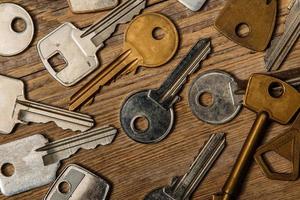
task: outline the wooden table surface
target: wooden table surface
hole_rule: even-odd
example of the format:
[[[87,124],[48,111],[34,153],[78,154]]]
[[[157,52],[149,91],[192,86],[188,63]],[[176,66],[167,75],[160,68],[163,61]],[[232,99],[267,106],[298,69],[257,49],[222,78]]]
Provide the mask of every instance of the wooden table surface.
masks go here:
[[[128,138],[122,130],[119,121],[119,111],[122,104],[128,95],[142,89],[158,87],[186,54],[191,47],[201,38],[212,38],[213,54],[202,64],[202,68],[198,73],[213,69],[221,69],[232,73],[240,79],[245,79],[255,72],[264,72],[264,52],[253,52],[234,43],[216,31],[213,25],[218,14],[225,4],[226,0],[209,0],[200,12],[191,12],[176,0],[161,1],[157,0],[148,0],[149,7],[143,12],[159,12],[171,18],[178,28],[180,35],[180,47],[174,59],[164,66],[153,69],[142,69],[139,74],[126,76],[107,86],[97,96],[93,105],[83,108],[81,112],[91,114],[95,119],[98,127],[108,124],[114,125],[119,129],[119,133],[114,143],[108,146],[100,147],[95,150],[80,150],[77,154],[63,162],[59,171],[68,164],[76,163],[106,178],[113,185],[111,199],[116,200],[133,200],[142,199],[148,192],[157,187],[169,184],[173,176],[182,175],[186,172],[200,148],[212,133],[221,132],[226,132],[228,146],[209,174],[193,195],[193,199],[209,200],[213,193],[220,191],[230,171],[253,122],[255,118],[255,113],[245,109],[230,123],[219,126],[206,124],[200,121],[192,114],[188,104],[187,96],[192,81],[198,74],[192,75],[181,93],[182,100],[175,105],[176,117],[175,128],[168,138],[158,144],[146,145],[137,143]],[[90,14],[73,14],[68,7],[67,0],[10,0],[26,8],[34,19],[36,30],[33,42],[28,50],[21,54],[13,57],[0,57],[1,74],[22,79],[26,84],[27,90],[26,94],[29,99],[61,107],[67,109],[70,96],[82,86],[92,75],[82,81],[74,87],[66,88],[53,79],[43,66],[39,58],[36,47],[37,42],[48,33],[66,21],[72,22],[79,27],[85,27],[103,16],[107,12],[101,12]],[[249,200],[258,199],[265,200],[300,199],[300,181],[291,182],[271,181],[264,176],[255,163],[251,168],[239,199]],[[0,144],[16,140],[33,134],[42,133],[52,141],[74,134],[70,131],[64,131],[52,123],[42,124],[18,125],[13,134],[0,136]],[[106,46],[99,54],[102,65],[109,64],[122,50],[123,32],[127,25],[120,25],[113,36],[106,42]],[[0,195],[1,200],[10,199],[35,200],[42,199],[51,185],[47,185],[13,197],[6,197]],[[288,12],[288,0],[280,0],[275,36],[281,34],[284,30],[285,19]],[[284,69],[299,67],[300,44],[298,43],[290,54],[283,66]],[[268,130],[262,143],[279,134],[289,127],[273,125]],[[285,163],[274,159],[278,167],[282,168]]]

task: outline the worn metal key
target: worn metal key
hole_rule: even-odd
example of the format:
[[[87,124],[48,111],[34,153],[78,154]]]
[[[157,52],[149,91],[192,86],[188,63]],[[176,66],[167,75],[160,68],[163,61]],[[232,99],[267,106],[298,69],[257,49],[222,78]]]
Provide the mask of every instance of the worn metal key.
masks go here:
[[[0,75],[0,113],[1,111],[0,120],[0,133],[4,134],[8,134],[12,132],[14,127],[18,123],[27,123],[31,122],[40,123],[54,122],[63,129],[69,129],[75,131],[85,131],[91,128],[94,124],[94,120],[88,115],[77,113],[43,104],[38,103],[31,101],[25,99],[24,92],[24,83],[20,80]]]
[[[185,175],[181,177],[177,177],[173,178],[171,185],[161,188],[156,189],[150,192],[144,199],[147,200],[185,200],[189,199],[198,186],[203,180],[209,171],[212,167],[214,163],[218,158],[220,156],[226,145],[226,139],[224,133],[220,133],[218,134],[214,134],[211,136],[198,155],[188,171]]]
[[[110,82],[121,74],[127,74],[131,72],[135,72],[139,66],[150,67],[158,67],[168,62],[172,58],[176,51],[178,46],[178,34],[175,25],[166,17],[160,14],[152,13],[148,13],[139,16],[131,23],[125,33],[124,48],[124,52],[110,64],[106,66],[90,81],[81,88],[77,93],[72,96],[69,108],[71,110],[75,110],[84,105],[91,103],[96,95],[102,87]],[[157,38],[153,35],[156,30],[161,30],[163,34],[162,38]]]
[[[242,181],[250,165],[258,144],[262,140],[265,128],[270,120],[285,125],[291,122],[300,108],[300,93],[294,88],[285,82],[273,77],[261,74],[254,74],[250,79],[248,85],[244,101],[244,105],[249,109],[257,113],[257,117],[244,144],[236,161],[230,174],[223,187],[221,194],[214,195],[214,199],[220,199],[225,200],[236,199],[236,197],[241,188]],[[275,88],[280,88],[280,90],[275,90]]]
[[[120,119],[122,127],[127,135],[135,141],[143,143],[155,143],[162,140],[171,132],[174,122],[174,116],[173,105],[178,102],[180,98],[178,95],[187,80],[189,75],[193,74],[196,70],[200,68],[200,62],[204,60],[211,53],[211,44],[210,39],[201,39],[190,51],[189,53],[181,62],[160,87],[159,89],[141,91],[130,96],[124,103],[120,112]],[[148,127],[144,130],[140,130],[136,125],[137,121],[142,118],[148,122]]]
[[[104,47],[104,43],[111,35],[115,30],[118,24],[129,22],[132,18],[140,13],[145,7],[146,1],[144,0],[129,0],[125,1],[109,13],[99,21],[87,28],[88,29],[81,30],[77,28],[72,24],[67,22],[63,24],[38,42],[37,47],[40,57],[44,65],[51,75],[58,81],[65,86],[72,86],[81,80],[98,67],[99,63],[97,55],[96,56],[97,51]],[[49,61],[58,54],[65,60],[65,65],[63,69],[59,71],[54,68]]]
[[[68,2],[71,8],[72,12],[77,13],[84,13],[93,12],[110,9],[114,7],[118,4],[119,0],[68,0]]]
[[[51,187],[44,199],[45,200],[106,200],[110,189],[110,185],[104,179],[81,167],[77,165],[72,164],[67,167],[59,176]],[[61,187],[64,185],[66,186],[65,190]]]
[[[1,171],[0,176],[0,188],[3,195],[10,196],[36,188],[47,184],[55,180],[57,171],[60,165],[60,161],[65,159],[76,153],[80,148],[85,149],[93,149],[100,145],[107,145],[113,142],[117,132],[115,128],[110,126],[106,126],[101,128],[96,129],[53,142],[49,142],[44,136],[39,134],[31,136],[5,144],[0,145],[0,169],[3,169],[7,165],[13,166],[14,170],[14,174],[8,175]]]
[[[285,30],[284,34],[280,37],[273,40],[270,47],[267,51],[265,57],[266,69],[269,71],[273,71],[278,70],[286,57],[297,40],[299,36],[300,32],[300,0],[291,0],[290,6],[288,8],[290,11],[287,17],[286,21]]]

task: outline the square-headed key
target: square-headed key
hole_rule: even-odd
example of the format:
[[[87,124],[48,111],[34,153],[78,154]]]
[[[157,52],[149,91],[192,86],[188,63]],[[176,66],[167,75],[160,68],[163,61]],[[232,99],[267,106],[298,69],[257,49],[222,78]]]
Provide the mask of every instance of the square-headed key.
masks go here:
[[[104,43],[111,35],[115,31],[117,24],[126,23],[131,20],[134,16],[139,14],[146,5],[146,0],[128,0],[118,6],[99,21],[87,28],[88,29],[81,30],[77,28],[71,23],[66,22],[39,41],[37,47],[40,57],[45,67],[55,79],[65,86],[71,86],[80,81],[99,66],[99,61],[97,55],[96,56],[97,51],[104,47]],[[65,65],[62,70],[58,71],[52,66],[49,60],[59,54],[65,61]]]
[[[119,0],[68,0],[68,2],[71,8],[72,12],[77,13],[83,13],[94,12],[103,10],[110,9],[114,7],[118,4]]]
[[[107,145],[112,143],[118,131],[113,126],[105,126],[62,139],[54,142],[49,142],[43,135],[38,134],[21,139],[5,144],[0,145],[0,185],[1,193],[6,196],[10,196],[24,192],[50,183],[55,180],[57,171],[60,165],[60,161],[68,158],[74,154],[80,149],[84,149],[88,150],[93,149],[100,145],[102,146]],[[12,168],[15,170],[8,170]]]
[[[24,84],[21,80],[15,79],[0,75],[0,113],[1,111],[0,120],[0,133],[4,134],[8,134],[12,132],[14,127],[18,123],[27,123],[31,122],[40,123],[54,122],[60,127],[64,129],[70,129],[74,131],[85,131],[91,128],[94,124],[94,120],[88,115],[77,113],[51,106],[30,101],[25,99],[24,92]]]

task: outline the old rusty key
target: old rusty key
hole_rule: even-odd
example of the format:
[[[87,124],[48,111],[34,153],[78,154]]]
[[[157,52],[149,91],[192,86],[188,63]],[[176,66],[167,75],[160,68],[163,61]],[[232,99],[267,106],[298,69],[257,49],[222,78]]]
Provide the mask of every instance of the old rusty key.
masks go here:
[[[139,66],[150,67],[158,67],[168,62],[174,55],[178,47],[178,33],[174,24],[166,17],[160,14],[152,13],[149,13],[138,16],[130,25],[125,33],[124,52],[111,63],[103,68],[96,76],[79,90],[71,99],[69,110],[75,110],[83,105],[91,103],[94,97],[101,87],[107,84],[121,74],[127,74],[136,71]],[[163,33],[156,35],[154,34],[159,30]]]
[[[258,143],[263,138],[264,130],[270,119],[281,124],[288,124],[296,114],[300,107],[300,94],[296,89],[284,82],[276,78],[261,74],[254,74],[250,79],[248,85],[244,101],[244,105],[248,108],[258,113],[257,117],[244,144],[230,175],[222,189],[222,193],[214,196],[215,200],[223,199],[224,200],[235,199],[242,180],[250,164]]]
[[[254,157],[256,162],[260,167],[269,179],[277,180],[290,181],[294,181],[299,178],[300,166],[300,147],[299,149],[300,143],[300,113],[299,113],[291,128],[286,132],[283,133],[269,141],[268,143],[259,147],[256,152]],[[273,151],[290,161],[291,161],[292,165],[292,169],[291,173],[284,173],[276,172],[268,162],[264,159],[264,155],[268,152],[270,152]]]

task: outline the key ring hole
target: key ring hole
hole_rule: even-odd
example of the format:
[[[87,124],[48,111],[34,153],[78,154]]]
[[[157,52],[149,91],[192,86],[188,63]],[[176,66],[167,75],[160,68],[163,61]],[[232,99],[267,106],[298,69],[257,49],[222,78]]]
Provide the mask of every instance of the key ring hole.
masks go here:
[[[142,133],[141,134],[146,132],[149,128],[150,123],[149,122],[148,118],[145,116],[141,115],[136,117],[132,120],[131,126],[134,131],[138,133]]]
[[[68,194],[71,190],[71,186],[69,182],[65,181],[61,182],[58,186],[58,191],[63,194]]]
[[[1,168],[1,174],[2,174],[6,177],[10,177],[14,175],[15,171],[15,168],[13,164],[10,163],[6,163],[2,165]]]
[[[165,31],[160,27],[155,27],[152,32],[152,37],[156,40],[162,40],[165,36]]]
[[[212,94],[213,93],[208,92],[205,92],[201,93],[198,97],[198,101],[201,106],[206,107],[211,107],[214,103],[214,98]]]
[[[285,91],[284,87],[281,83],[277,82],[272,82],[274,83],[271,83],[268,89],[269,95],[274,98],[278,98],[282,97]]]
[[[237,36],[241,38],[245,38],[245,37],[249,36],[251,30],[249,25],[248,24],[243,22],[244,23],[241,23],[236,26],[236,30],[235,31]]]
[[[19,17],[15,17],[12,21],[11,24],[11,28],[14,32],[18,33],[22,33],[23,32],[27,29],[27,25],[24,19],[23,19]]]

